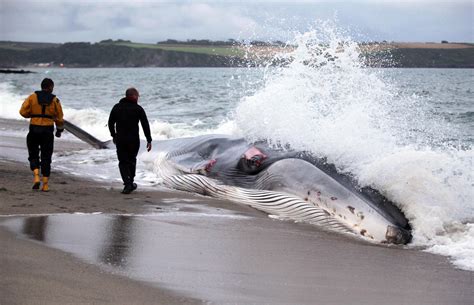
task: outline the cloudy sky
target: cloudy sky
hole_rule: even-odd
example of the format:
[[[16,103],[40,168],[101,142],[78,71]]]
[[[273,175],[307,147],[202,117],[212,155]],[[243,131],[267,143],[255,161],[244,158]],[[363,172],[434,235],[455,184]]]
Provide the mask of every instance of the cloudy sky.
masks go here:
[[[474,5],[472,0],[354,0],[350,1],[308,0],[267,0],[199,1],[119,0],[0,0],[0,40],[43,42],[70,42],[83,41],[96,42],[106,39],[124,39],[140,42],[153,43],[168,39],[184,40],[189,39],[203,39],[220,40],[235,39],[288,40],[295,31],[303,32],[314,25],[315,20],[335,20],[339,27],[348,32],[355,40],[422,42],[438,42],[445,40],[456,42],[474,42]]]

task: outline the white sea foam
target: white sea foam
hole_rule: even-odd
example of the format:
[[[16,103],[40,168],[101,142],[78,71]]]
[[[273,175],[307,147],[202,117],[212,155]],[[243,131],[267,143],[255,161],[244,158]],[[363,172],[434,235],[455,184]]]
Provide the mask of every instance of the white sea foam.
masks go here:
[[[102,141],[110,140],[110,134],[107,126],[109,113],[110,109],[106,109],[95,107],[91,107],[85,106],[81,109],[77,109],[66,106],[63,104],[64,118],[73,123]],[[29,95],[24,95],[18,94],[13,86],[7,82],[0,82],[0,118],[24,120],[19,113],[22,104]],[[150,125],[152,137],[157,140],[161,140],[180,137],[197,135],[199,132],[194,125],[180,124],[181,123],[173,124],[159,120],[150,120]],[[141,139],[145,140],[145,136],[140,128],[140,135]],[[89,105],[87,102],[85,105]]]
[[[20,116],[19,111],[23,102],[27,97],[27,95],[24,96],[14,93],[14,89],[12,85],[6,82],[2,82],[0,85],[0,117],[10,119],[22,119],[21,114]]]
[[[78,110],[72,109],[65,109],[64,112],[68,114],[65,118],[94,136],[104,141],[106,140],[110,140],[110,133],[108,127],[108,119],[109,113],[101,109],[92,108]],[[188,136],[196,135],[196,131],[192,130],[192,126],[188,126],[181,124],[170,124],[170,123],[157,120],[150,121],[150,128],[153,140],[163,140]],[[141,128],[140,129],[140,137],[143,141],[146,139]]]
[[[319,156],[324,156],[342,171],[351,172],[362,185],[370,185],[398,204],[406,214],[414,229],[414,244],[424,246],[430,251],[451,256],[456,265],[474,271],[474,239],[472,225],[474,214],[472,178],[474,156],[472,148],[460,149],[447,144],[447,139],[455,136],[449,124],[431,114],[429,100],[425,97],[414,94],[407,95],[395,84],[383,77],[383,71],[364,68],[360,61],[357,44],[338,30],[331,22],[321,22],[314,30],[297,35],[295,39],[296,50],[287,56],[293,59],[286,69],[267,69],[265,85],[253,95],[242,99],[235,112],[235,123],[240,133],[246,135],[251,141],[264,139],[274,144],[289,144],[293,149],[310,151]]]

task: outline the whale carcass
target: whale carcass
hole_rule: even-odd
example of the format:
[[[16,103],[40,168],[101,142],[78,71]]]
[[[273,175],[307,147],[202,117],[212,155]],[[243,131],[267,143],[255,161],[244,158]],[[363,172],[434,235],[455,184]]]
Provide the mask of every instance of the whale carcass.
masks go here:
[[[205,135],[194,137],[157,141],[154,146],[154,151],[159,150],[158,155],[154,161],[154,170],[167,187],[235,201],[246,204],[281,218],[304,222],[345,233],[352,233],[366,240],[380,243],[407,244],[411,239],[410,225],[404,214],[392,203],[375,190],[368,187],[361,188],[350,176],[341,174],[331,165],[307,152],[298,152],[285,149],[275,149],[264,143],[248,143],[245,139],[226,135]],[[96,141],[94,147],[99,148],[110,147],[110,142],[101,142],[69,122],[65,128],[88,143]]]

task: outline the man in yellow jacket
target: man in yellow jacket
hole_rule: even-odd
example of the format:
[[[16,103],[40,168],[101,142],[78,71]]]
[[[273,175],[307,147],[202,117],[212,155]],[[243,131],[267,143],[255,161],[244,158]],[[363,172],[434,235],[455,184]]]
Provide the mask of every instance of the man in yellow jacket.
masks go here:
[[[56,124],[56,137],[60,138],[64,128],[63,111],[59,100],[56,96],[52,94],[54,87],[54,82],[48,78],[44,78],[41,84],[41,91],[37,91],[29,96],[24,102],[20,110],[20,114],[26,118],[30,118],[29,132],[27,136],[27,144],[29,157],[30,167],[34,174],[34,180],[33,189],[40,189],[40,182],[39,169],[41,166],[41,172],[43,179],[42,191],[49,191],[48,181],[50,174],[53,149],[54,149],[54,124]]]

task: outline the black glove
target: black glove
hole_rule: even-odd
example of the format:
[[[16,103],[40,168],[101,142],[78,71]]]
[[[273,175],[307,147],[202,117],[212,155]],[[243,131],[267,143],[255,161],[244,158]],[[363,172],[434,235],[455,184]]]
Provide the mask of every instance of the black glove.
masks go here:
[[[112,139],[113,143],[116,144],[116,138],[115,135]]]
[[[61,130],[57,129],[55,135],[56,137],[60,138],[63,131],[64,130]]]

